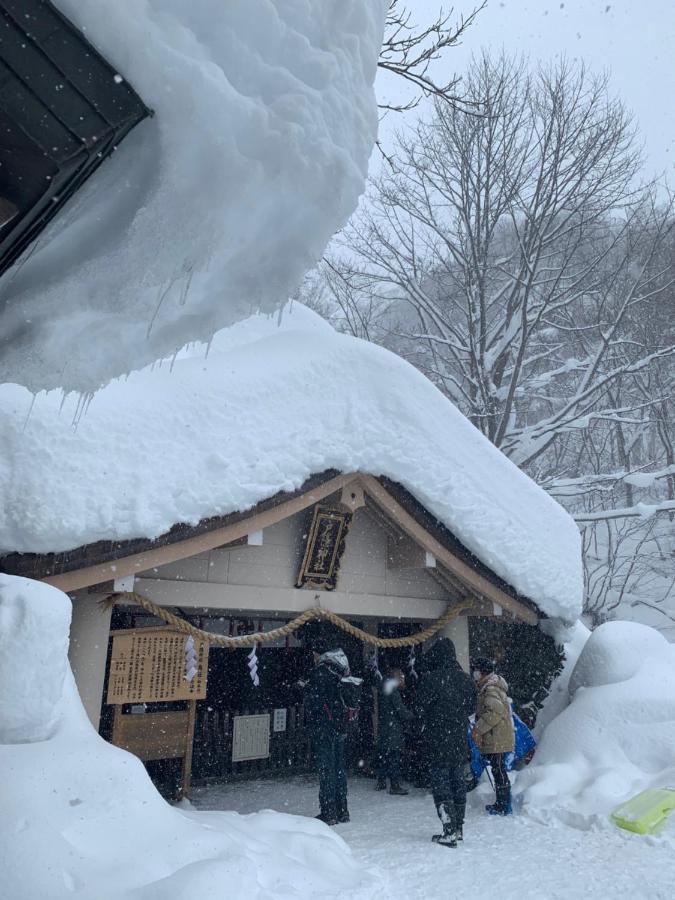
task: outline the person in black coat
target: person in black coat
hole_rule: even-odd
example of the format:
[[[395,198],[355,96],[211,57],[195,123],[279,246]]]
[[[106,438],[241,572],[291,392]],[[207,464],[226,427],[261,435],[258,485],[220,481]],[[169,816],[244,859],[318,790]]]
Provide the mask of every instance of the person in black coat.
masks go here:
[[[457,660],[454,644],[447,638],[442,638],[433,645],[424,657],[424,671],[417,689],[417,700],[423,721],[422,738],[423,753],[430,772],[432,792],[436,809],[443,826],[443,834],[434,836],[434,840],[452,846],[463,837],[462,833],[466,803],[466,787],[464,766],[470,755],[467,734],[469,718],[476,710],[476,689],[470,676],[463,671]]]
[[[408,791],[403,788],[400,783],[402,758],[405,742],[404,729],[406,724],[413,719],[413,715],[403,702],[400,692],[405,686],[404,673],[399,669],[391,669],[388,673],[388,677],[381,681],[378,700],[378,777],[376,789],[381,790],[386,789],[386,779],[390,779],[390,795],[407,795]]]
[[[307,683],[305,699],[305,717],[313,747],[319,778],[319,796],[320,812],[317,818],[330,825],[348,821],[345,745],[349,715],[343,694],[342,680],[349,675],[349,667],[346,655],[341,649],[335,649],[316,656],[317,661]]]

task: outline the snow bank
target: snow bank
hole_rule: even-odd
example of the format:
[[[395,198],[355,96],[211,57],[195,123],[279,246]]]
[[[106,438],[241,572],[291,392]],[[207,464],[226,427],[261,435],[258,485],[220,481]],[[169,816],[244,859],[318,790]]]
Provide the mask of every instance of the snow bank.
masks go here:
[[[310,475],[330,468],[384,475],[402,483],[484,563],[549,615],[573,621],[580,615],[582,592],[580,535],[565,511],[489,442],[423,375],[397,356],[377,346],[338,333],[311,311],[295,303],[278,321],[258,314],[217,336],[206,359],[202,348],[175,361],[111,383],[96,395],[74,428],[79,403],[54,392],[33,397],[17,385],[0,386],[0,547],[23,552],[63,551],[93,541],[158,536],[177,522],[195,523],[203,518],[249,508],[281,490],[296,490]]]
[[[0,651],[15,647],[11,654],[14,673],[8,681],[0,677],[0,767],[4,776],[0,812],[0,870],[2,874],[2,896],[10,900],[65,900],[75,896],[90,900],[220,900],[225,896],[250,900],[347,896],[365,899],[376,896],[374,879],[359,868],[339,835],[313,819],[268,812],[246,816],[229,813],[189,813],[169,806],[154,789],[139,759],[106,743],[95,733],[84,713],[67,661],[64,639],[69,627],[70,603],[60,591],[37,582],[0,575]],[[12,726],[13,710],[22,703],[34,703],[42,691],[46,697],[22,738]],[[3,743],[8,722],[18,743]],[[27,652],[27,640],[32,640],[32,652]],[[37,740],[38,728],[46,739]]]
[[[599,627],[587,640],[569,680],[570,704],[546,727],[532,765],[519,776],[518,787],[522,791],[526,807],[536,814],[562,813],[586,819],[590,816],[606,814],[619,803],[647,787],[675,786],[675,647],[654,629],[630,622],[610,622]]]
[[[0,590],[3,590],[0,606],[0,744],[27,743],[46,740],[53,734],[60,715],[60,703],[68,666],[67,659],[70,613],[70,603],[66,595],[52,589],[32,589],[29,595],[27,588],[33,584],[0,575]],[[48,640],[36,647],[36,634],[49,634]],[[11,584],[14,588],[5,593],[4,589]]]
[[[564,710],[569,704],[569,682],[580,655],[591,632],[580,620],[565,628],[560,627],[558,622],[553,620],[556,627],[550,628],[551,621],[546,621],[541,624],[542,629],[552,637],[557,643],[562,645],[565,657],[562,671],[554,680],[540,710],[537,715],[536,724],[534,730],[535,738],[539,741],[546,726]]]
[[[3,278],[0,329],[5,346],[0,357],[0,381],[15,381],[34,389],[60,387],[85,391],[173,352],[190,340],[208,340],[216,330],[257,310],[276,310],[322,253],[330,237],[352,212],[362,191],[377,127],[373,86],[387,0],[60,0],[56,3],[131,83],[156,116],[141,123],[71,202],[21,264]]]

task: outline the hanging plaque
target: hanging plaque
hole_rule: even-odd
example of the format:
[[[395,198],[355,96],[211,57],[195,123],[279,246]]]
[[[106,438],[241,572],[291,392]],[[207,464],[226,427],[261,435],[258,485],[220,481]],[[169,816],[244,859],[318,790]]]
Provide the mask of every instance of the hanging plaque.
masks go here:
[[[340,560],[344,551],[347,532],[352,514],[348,512],[316,506],[307,539],[305,551],[296,586],[317,589],[332,590],[336,588]]]
[[[208,663],[208,642],[196,639],[191,642],[185,634],[152,628],[116,633],[113,638],[107,696],[107,704],[121,704],[204,699],[206,695]]]

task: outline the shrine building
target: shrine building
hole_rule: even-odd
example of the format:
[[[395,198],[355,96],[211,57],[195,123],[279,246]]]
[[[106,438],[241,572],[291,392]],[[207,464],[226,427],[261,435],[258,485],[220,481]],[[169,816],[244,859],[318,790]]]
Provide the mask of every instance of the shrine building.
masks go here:
[[[319,316],[296,302],[272,318],[255,314],[199,344],[177,350],[175,358],[113,381],[86,399],[46,392],[36,397],[18,385],[3,385],[3,445],[13,468],[0,515],[0,572],[50,582],[72,598],[70,660],[86,713],[102,736],[140,756],[157,779],[178,778],[185,793],[191,780],[306,771],[310,761],[300,684],[312,664],[312,649],[343,646],[354,674],[368,676],[394,665],[405,670],[414,687],[420,633],[451,636],[464,667],[479,644],[480,623],[517,624],[535,634],[542,617],[573,621],[580,612],[583,586],[579,532],[563,509],[487,440],[423,374],[385,348],[338,333]],[[130,133],[153,114],[127,81],[48,0],[0,0],[0,124],[6,139],[0,151],[0,276],[11,277],[21,259],[59,226],[54,218]],[[350,764],[368,768],[374,741],[371,691],[365,689],[360,727],[350,743]]]

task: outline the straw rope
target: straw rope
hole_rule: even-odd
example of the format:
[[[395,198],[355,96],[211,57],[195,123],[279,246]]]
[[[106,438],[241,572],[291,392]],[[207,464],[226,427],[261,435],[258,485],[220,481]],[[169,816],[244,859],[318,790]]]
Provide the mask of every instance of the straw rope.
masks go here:
[[[258,643],[267,643],[292,634],[310,620],[319,619],[329,621],[347,633],[367,644],[380,648],[394,648],[418,645],[429,639],[462,613],[472,608],[473,602],[467,599],[447,608],[445,612],[425,629],[407,637],[391,638],[379,638],[352,625],[334,612],[317,607],[310,608],[283,626],[264,632],[259,632],[237,637],[218,635],[200,629],[133,590],[132,592],[111,594],[106,601],[113,604],[121,600],[132,601],[153,615],[163,620],[174,629],[199,639],[207,641],[210,645],[234,648],[239,647],[250,647]]]

